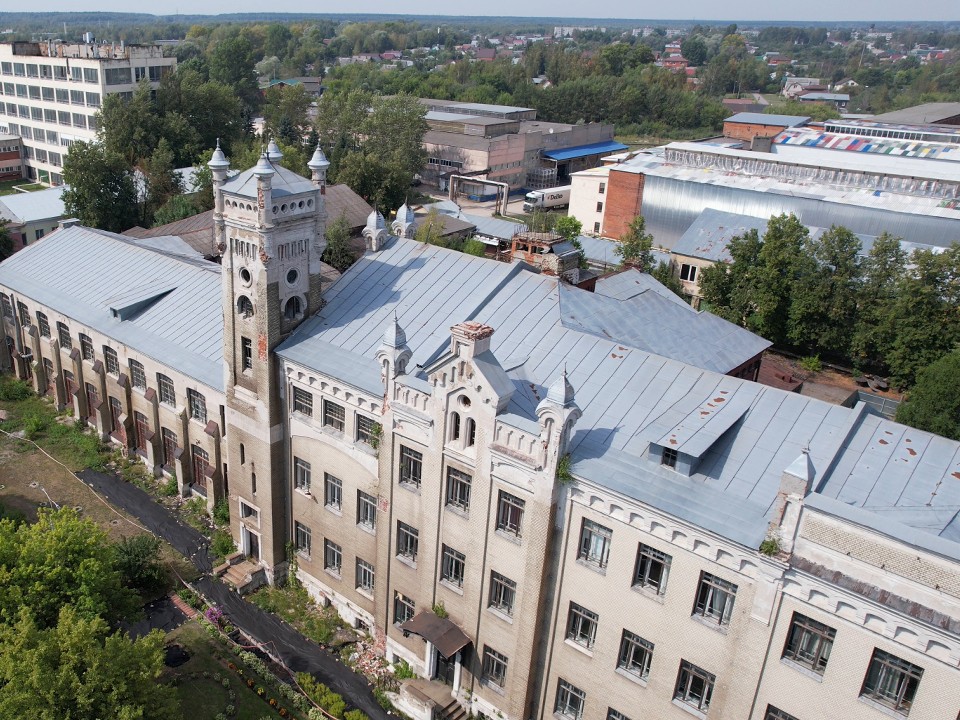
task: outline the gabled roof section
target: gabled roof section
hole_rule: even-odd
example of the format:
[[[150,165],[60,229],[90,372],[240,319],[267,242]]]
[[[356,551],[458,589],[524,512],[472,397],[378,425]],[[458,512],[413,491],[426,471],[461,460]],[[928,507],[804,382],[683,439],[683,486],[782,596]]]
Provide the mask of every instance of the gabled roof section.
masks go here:
[[[65,187],[61,186],[33,192],[17,193],[0,197],[0,218],[4,218],[16,224],[25,224],[36,221],[63,218],[65,210],[62,198]]]
[[[316,190],[311,181],[291,171],[279,164],[267,160],[274,170],[271,184],[272,194],[275,197],[304,193]],[[257,198],[257,178],[254,167],[242,172],[235,177],[228,180],[223,187],[224,192],[238,195],[249,198]]]
[[[92,328],[214,389],[223,391],[223,326],[220,266],[202,259],[176,256],[138,245],[138,240],[77,225],[48,234],[41,242],[31,244],[0,264],[0,284],[75,321],[78,325]]]
[[[699,459],[728,430],[743,417],[759,392],[759,386],[753,385],[749,386],[733,382],[720,382],[712,397],[706,399],[680,419],[678,423],[658,440],[657,444]],[[682,413],[682,409],[676,408],[676,414]]]

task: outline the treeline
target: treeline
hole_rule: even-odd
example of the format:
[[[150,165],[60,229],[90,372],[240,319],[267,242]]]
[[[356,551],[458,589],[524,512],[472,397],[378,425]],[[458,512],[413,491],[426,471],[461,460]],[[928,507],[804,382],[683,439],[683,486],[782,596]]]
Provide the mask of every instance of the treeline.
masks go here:
[[[773,216],[763,237],[753,230],[733,240],[729,246],[731,261],[703,270],[699,289],[711,311],[772,341],[776,346],[793,348],[806,355],[820,355],[851,364],[855,369],[888,375],[897,387],[913,386],[918,372],[951,351],[960,339],[960,244],[941,251],[919,249],[908,255],[899,239],[883,233],[865,255],[859,238],[845,227],[834,227],[814,238],[794,215]]]

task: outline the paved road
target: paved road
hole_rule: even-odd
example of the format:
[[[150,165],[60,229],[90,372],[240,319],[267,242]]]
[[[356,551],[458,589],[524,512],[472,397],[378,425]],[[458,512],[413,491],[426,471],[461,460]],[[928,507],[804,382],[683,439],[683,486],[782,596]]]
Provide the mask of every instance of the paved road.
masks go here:
[[[351,671],[337,659],[275,616],[264,611],[244,599],[211,574],[213,565],[207,539],[195,529],[181,521],[144,491],[114,475],[85,470],[77,474],[80,478],[114,505],[137,519],[141,525],[168,542],[206,575],[195,584],[206,598],[220,606],[242,632],[264,648],[273,658],[278,659],[293,673],[307,672],[342,696],[350,706],[360,709],[373,720],[387,720],[387,714],[376,701],[364,677]]]

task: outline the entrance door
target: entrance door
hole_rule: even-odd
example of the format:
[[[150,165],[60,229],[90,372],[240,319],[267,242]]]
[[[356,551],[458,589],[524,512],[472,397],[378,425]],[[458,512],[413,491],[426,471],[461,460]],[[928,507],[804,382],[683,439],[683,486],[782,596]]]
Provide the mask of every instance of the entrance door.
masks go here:
[[[242,529],[242,549],[249,560],[255,561],[259,561],[260,557],[259,552],[259,537],[244,526]]]
[[[452,659],[446,659],[439,651],[434,650],[436,657],[434,679],[439,680],[445,684],[452,687],[453,685],[455,670],[455,661]]]
[[[196,446],[192,446],[193,474],[194,486],[205,495],[207,490],[207,472],[209,457],[208,453],[202,449]]]

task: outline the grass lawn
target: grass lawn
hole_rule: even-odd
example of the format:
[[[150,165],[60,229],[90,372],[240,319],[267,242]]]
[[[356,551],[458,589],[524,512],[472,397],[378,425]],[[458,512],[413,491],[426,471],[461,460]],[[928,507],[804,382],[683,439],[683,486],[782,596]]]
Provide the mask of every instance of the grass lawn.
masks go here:
[[[27,180],[20,179],[18,180],[11,180],[0,182],[0,196],[14,194],[23,190],[30,191],[45,189],[46,186],[36,183],[32,183]],[[14,188],[20,188],[20,191]]]
[[[228,662],[240,663],[224,646],[210,636],[197,621],[190,621],[166,636],[168,643],[175,642],[185,647],[190,655],[190,659],[180,667],[167,669],[168,678],[175,682],[184,716],[205,720],[212,720],[220,713],[225,713],[227,705],[233,705],[236,713],[233,717],[239,720],[259,720],[263,718],[280,718],[278,712],[244,683],[238,674],[227,667]],[[264,681],[246,668],[243,677],[254,678],[257,685],[267,688],[267,698],[277,696]],[[305,716],[293,708],[288,701],[284,700],[279,703],[288,710],[291,718],[302,720]],[[229,699],[232,690],[234,699]],[[225,688],[223,680],[228,680]]]

